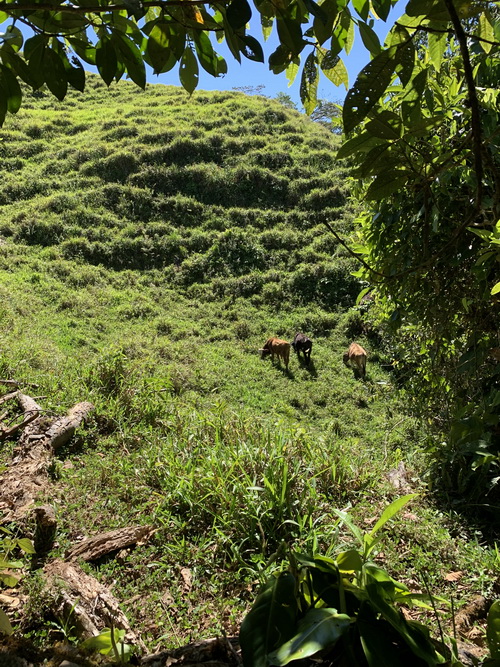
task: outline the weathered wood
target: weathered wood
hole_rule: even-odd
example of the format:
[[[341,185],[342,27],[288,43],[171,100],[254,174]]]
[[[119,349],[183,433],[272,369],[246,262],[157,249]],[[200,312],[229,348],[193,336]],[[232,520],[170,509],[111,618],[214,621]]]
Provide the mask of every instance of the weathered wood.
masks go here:
[[[45,433],[49,445],[55,450],[68,442],[74,434],[77,427],[85,420],[89,413],[95,407],[89,402],[83,402],[75,405],[69,412],[67,416],[61,418],[55,421]]]
[[[58,559],[46,565],[43,571],[48,590],[52,598],[52,612],[73,626],[81,639],[97,636],[104,628],[112,626],[116,628],[125,630],[125,641],[139,647],[144,650],[145,646],[132,630],[127,618],[119,607],[119,602],[106,587],[101,584],[93,577],[85,573],[77,564],[65,562]]]
[[[66,560],[70,561],[80,558],[86,561],[91,561],[96,560],[108,554],[138,543],[143,543],[151,536],[154,531],[150,526],[132,526],[101,533],[87,539],[69,549],[65,554]]]
[[[0,474],[0,519],[2,523],[22,519],[31,508],[36,497],[48,485],[47,467],[55,449],[70,439],[76,428],[86,417],[93,406],[87,402],[78,404],[69,411],[68,416],[55,421],[43,414],[42,408],[33,398],[18,391],[8,396],[16,399],[24,413],[23,431],[20,436],[11,461],[5,471]]]

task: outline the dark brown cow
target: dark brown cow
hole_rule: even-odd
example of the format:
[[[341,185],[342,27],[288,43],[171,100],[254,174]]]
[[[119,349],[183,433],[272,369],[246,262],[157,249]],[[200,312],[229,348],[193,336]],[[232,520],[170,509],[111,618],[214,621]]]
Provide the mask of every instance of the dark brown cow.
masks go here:
[[[309,364],[311,355],[312,347],[312,341],[305,335],[301,333],[297,333],[294,338],[294,340],[291,344],[298,357],[300,357],[300,352],[302,351],[305,360],[307,364]]]
[[[274,337],[268,339],[261,350],[260,350],[262,358],[266,356],[271,355],[272,362],[274,362],[274,356],[277,355],[279,363],[281,358],[282,358],[287,369],[288,369],[290,350],[290,344],[286,341]]]
[[[358,343],[352,342],[347,352],[344,353],[343,357],[343,361],[345,365],[354,369],[355,375],[356,377],[360,376],[364,378],[366,374],[366,368],[367,352]]]

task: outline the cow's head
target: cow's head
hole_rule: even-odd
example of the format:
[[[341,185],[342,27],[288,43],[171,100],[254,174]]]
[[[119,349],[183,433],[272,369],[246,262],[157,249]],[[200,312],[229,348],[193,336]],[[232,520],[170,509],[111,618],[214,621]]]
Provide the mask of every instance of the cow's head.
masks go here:
[[[347,367],[348,365],[349,357],[349,353],[347,352],[346,351],[343,355],[343,362]]]

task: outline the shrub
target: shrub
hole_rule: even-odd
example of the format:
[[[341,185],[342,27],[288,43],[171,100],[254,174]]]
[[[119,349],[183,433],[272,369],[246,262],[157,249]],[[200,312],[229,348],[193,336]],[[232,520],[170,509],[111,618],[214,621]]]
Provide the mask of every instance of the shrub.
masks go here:
[[[91,175],[98,176],[105,181],[111,181],[122,182],[126,181],[128,177],[138,169],[139,162],[137,157],[133,154],[128,152],[122,152],[113,154],[106,158],[91,162],[82,168],[83,175]]]

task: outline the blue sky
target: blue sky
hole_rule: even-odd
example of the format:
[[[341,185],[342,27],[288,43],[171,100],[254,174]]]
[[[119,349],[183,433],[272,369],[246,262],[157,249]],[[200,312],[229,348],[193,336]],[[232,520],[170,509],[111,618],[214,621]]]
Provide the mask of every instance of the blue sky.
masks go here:
[[[288,82],[284,73],[276,75],[268,70],[267,59],[276,47],[277,42],[273,35],[264,44],[260,28],[249,32],[260,41],[264,49],[266,63],[256,63],[242,57],[241,66],[221,43],[214,45],[215,50],[225,57],[228,65],[228,72],[224,77],[214,78],[200,68],[200,77],[197,90],[229,90],[240,87],[256,87],[261,85],[266,87],[259,93],[273,98],[280,92],[288,94],[300,109],[300,71],[292,86],[288,87]],[[349,73],[349,86],[353,84],[359,71],[369,62],[369,54],[363,45],[360,37],[357,33],[353,47],[349,55],[343,59]],[[325,77],[321,76],[318,91],[318,98],[334,101],[343,101],[347,92],[343,86],[337,87]],[[174,67],[170,72],[159,76],[148,73],[148,83],[160,83],[179,86],[178,67]],[[377,21],[374,27],[382,43],[397,16],[397,12],[393,10],[387,22]]]

